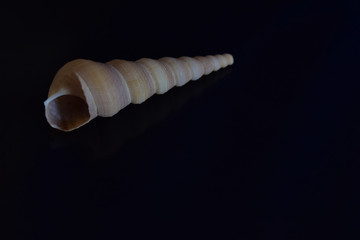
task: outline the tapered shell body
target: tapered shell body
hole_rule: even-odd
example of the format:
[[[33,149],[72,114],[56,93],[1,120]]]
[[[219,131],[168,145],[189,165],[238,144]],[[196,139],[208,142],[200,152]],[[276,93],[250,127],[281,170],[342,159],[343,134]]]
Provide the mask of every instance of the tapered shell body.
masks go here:
[[[118,60],[113,60],[104,64],[88,60],[80,59],[74,60],[64,65],[57,73],[50,87],[48,98],[45,102],[45,113],[47,120],[52,127],[65,131],[71,131],[85,124],[97,116],[107,117],[112,116],[131,103],[140,104],[149,98],[154,94],[162,94],[166,92],[174,86],[182,86],[191,80],[197,80],[202,76],[218,70],[229,65],[233,64],[233,57],[229,54],[218,55],[202,57],[184,57],[176,58],[166,57],[156,60],[147,58],[143,58],[136,61]]]

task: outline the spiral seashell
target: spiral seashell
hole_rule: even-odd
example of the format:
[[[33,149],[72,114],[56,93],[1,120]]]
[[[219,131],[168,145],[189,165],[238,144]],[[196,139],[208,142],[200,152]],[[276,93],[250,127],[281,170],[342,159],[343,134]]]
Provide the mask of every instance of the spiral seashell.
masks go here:
[[[65,131],[71,131],[82,126],[97,116],[108,117],[112,116],[131,103],[138,104],[142,103],[156,93],[161,94],[166,92],[174,86],[182,86],[190,80],[197,80],[202,76],[218,70],[227,66],[233,64],[233,57],[229,54],[201,57],[183,57],[177,58],[165,57],[158,60],[143,58],[136,61],[119,60],[117,59],[106,63],[102,63],[81,59],[74,60],[64,65],[57,73],[49,89],[48,98],[44,103],[45,107],[45,113],[47,120],[52,127]]]

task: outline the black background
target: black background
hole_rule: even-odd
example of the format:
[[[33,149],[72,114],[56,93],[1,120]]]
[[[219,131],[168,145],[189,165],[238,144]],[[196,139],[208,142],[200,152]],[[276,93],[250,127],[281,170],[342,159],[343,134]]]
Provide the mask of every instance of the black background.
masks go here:
[[[151,238],[183,239],[213,237],[217,239],[299,239],[320,238],[355,239],[360,222],[359,193],[359,82],[360,31],[359,8],[357,1],[258,1],[185,2],[149,3],[102,2],[78,4],[70,3],[24,4],[16,3],[12,6],[3,6],[0,11],[1,43],[1,151],[0,170],[2,233],[9,231],[14,239],[61,239],[93,237],[101,239],[135,239],[140,236]],[[135,60],[143,57],[160,58],[226,53],[234,54],[234,65],[164,94],[154,96],[141,105],[131,105],[111,118],[98,118],[76,131],[65,133],[51,128],[46,122],[43,103],[53,77],[58,69],[68,61],[81,58],[104,62],[117,58]]]

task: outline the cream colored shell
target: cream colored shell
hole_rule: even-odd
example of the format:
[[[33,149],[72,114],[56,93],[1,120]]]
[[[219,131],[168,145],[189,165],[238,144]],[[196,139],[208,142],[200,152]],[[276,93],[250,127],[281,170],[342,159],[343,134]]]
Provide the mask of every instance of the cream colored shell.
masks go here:
[[[154,94],[162,94],[166,92],[174,86],[182,86],[190,80],[197,80],[202,76],[218,70],[227,66],[233,64],[233,57],[229,54],[218,55],[202,57],[198,56],[193,58],[189,57],[183,57],[177,58],[165,57],[158,60],[143,58],[136,61],[117,60],[113,60],[105,64],[83,59],[74,60],[64,65],[57,73],[50,87],[48,98],[45,102],[45,113],[47,120],[52,127],[65,131],[71,131],[85,124],[97,116],[107,117],[112,116],[131,103],[139,104],[143,102]]]

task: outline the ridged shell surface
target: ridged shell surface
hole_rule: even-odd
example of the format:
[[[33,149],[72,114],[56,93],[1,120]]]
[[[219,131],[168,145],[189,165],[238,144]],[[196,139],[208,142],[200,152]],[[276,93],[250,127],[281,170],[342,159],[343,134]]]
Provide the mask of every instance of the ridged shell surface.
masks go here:
[[[130,103],[139,104],[143,102],[155,94],[163,94],[175,86],[182,86],[191,80],[198,80],[201,76],[209,74],[212,72],[233,64],[233,57],[229,54],[219,54],[206,56],[171,58],[173,57],[164,57],[157,60],[148,58],[143,58],[136,61],[121,60],[117,59],[106,63],[102,63],[81,59],[74,60],[64,65],[57,73],[50,87],[48,98],[45,102],[45,113],[47,120],[52,127],[65,131],[71,131],[85,124],[97,116],[107,117],[112,116]]]

